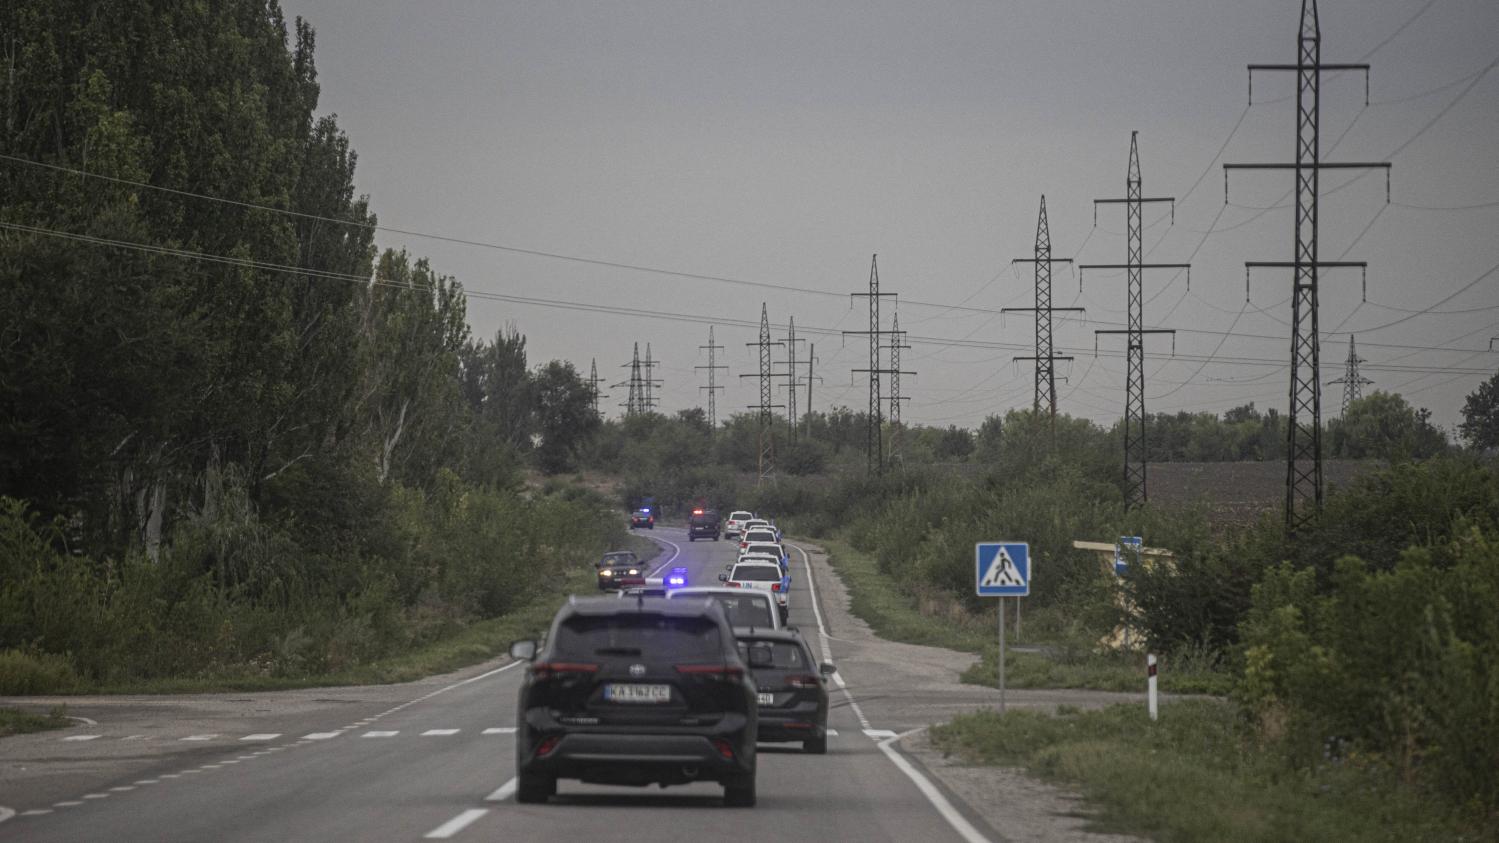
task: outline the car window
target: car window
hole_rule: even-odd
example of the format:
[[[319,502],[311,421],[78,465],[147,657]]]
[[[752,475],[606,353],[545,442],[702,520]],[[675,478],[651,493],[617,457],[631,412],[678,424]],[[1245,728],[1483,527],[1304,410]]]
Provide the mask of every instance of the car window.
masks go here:
[[[761,595],[732,596],[728,595],[713,595],[714,599],[720,604],[731,626],[740,627],[775,627],[770,601]]]
[[[772,564],[755,564],[751,565],[736,565],[730,578],[732,580],[744,582],[765,582],[780,581],[782,577],[779,567]]]
[[[729,517],[733,520],[741,521],[748,520],[753,518],[753,514],[745,511],[736,511]]]
[[[761,542],[775,544],[775,535],[769,531],[757,530],[746,533],[745,541],[749,543]]]
[[[553,648],[555,654],[567,657],[638,656],[648,655],[654,658],[679,659],[711,659],[721,655],[721,640],[718,626],[711,618],[670,616],[631,612],[604,616],[572,616],[560,624]]]
[[[777,557],[781,556],[781,549],[779,545],[771,543],[750,543],[745,550],[745,554],[761,553]]]
[[[758,639],[739,639],[737,643],[742,658],[748,662],[748,648],[750,644],[761,644],[769,647],[773,654],[772,669],[795,670],[810,670],[811,662],[803,648],[798,644],[786,641]]]

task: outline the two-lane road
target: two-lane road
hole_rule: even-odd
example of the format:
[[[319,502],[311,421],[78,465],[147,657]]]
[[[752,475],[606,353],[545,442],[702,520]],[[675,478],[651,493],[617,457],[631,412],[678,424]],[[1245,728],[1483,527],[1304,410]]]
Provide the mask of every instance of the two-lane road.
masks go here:
[[[288,731],[212,735],[192,750],[145,757],[128,772],[87,776],[87,753],[133,737],[95,728],[96,738],[65,744],[62,737],[34,737],[27,747],[54,746],[84,764],[69,780],[85,784],[79,792],[28,804],[35,788],[0,798],[16,815],[0,823],[0,841],[55,841],[520,840],[644,839],[663,843],[732,837],[746,840],[973,841],[983,838],[925,777],[891,747],[889,727],[869,720],[851,691],[862,677],[839,675],[833,692],[828,755],[803,755],[796,745],[762,744],[758,774],[759,806],[750,810],[724,809],[718,785],[639,789],[592,786],[564,780],[551,804],[520,806],[513,799],[515,703],[522,667],[513,662],[449,686],[431,689],[397,704],[349,704],[334,721],[326,711]],[[717,584],[717,575],[734,556],[734,542],[688,541],[683,530],[655,530],[666,551],[653,567],[658,576],[671,566],[686,566],[693,584]],[[823,656],[837,662],[839,641],[826,635],[804,551],[792,548],[791,620]]]

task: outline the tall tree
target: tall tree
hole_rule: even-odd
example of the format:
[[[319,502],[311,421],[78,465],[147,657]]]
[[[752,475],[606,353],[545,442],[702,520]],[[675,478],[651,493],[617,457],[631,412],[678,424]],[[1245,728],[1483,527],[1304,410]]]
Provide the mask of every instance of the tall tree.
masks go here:
[[[1467,396],[1462,412],[1463,420],[1459,427],[1461,434],[1473,448],[1481,450],[1499,448],[1499,372],[1483,383],[1472,393]]]

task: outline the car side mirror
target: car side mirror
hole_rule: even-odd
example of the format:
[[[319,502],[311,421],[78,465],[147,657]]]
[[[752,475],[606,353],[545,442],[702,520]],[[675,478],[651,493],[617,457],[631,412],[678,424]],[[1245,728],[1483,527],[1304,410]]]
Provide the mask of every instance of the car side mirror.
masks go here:
[[[512,658],[529,661],[534,659],[537,651],[537,645],[535,641],[531,640],[516,641],[511,643],[509,651]]]
[[[774,656],[771,647],[761,644],[754,644],[748,647],[748,656],[749,666],[753,669],[765,669],[774,667]]]
[[[727,582],[728,578],[728,573],[720,573],[718,576],[718,580],[721,582]]]
[[[836,672],[836,668],[834,664],[830,662],[822,662],[819,668],[820,673],[825,677],[830,677]]]

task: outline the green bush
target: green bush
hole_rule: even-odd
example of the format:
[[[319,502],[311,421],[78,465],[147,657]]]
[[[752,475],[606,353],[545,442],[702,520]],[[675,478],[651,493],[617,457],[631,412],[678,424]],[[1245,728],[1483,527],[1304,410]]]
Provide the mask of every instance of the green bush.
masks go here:
[[[69,660],[61,655],[8,649],[0,651],[0,695],[32,695],[66,693],[74,690],[78,683],[78,679]]]

